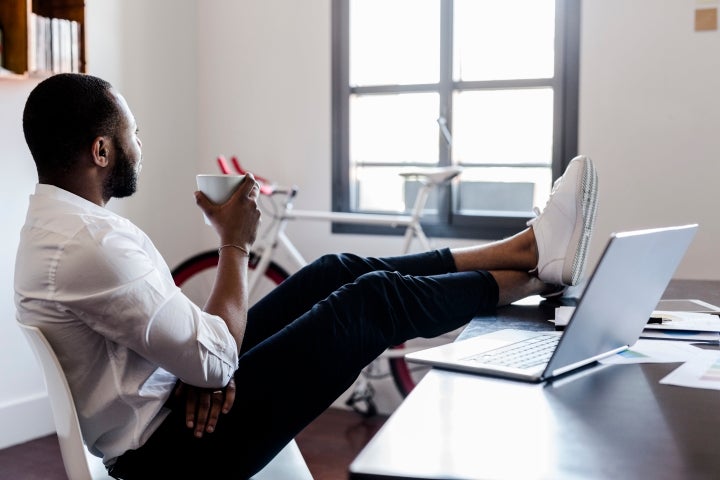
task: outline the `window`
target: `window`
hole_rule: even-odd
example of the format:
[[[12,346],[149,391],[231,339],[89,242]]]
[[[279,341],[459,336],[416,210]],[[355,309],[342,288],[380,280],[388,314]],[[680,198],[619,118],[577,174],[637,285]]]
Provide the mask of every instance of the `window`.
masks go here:
[[[333,209],[337,211],[388,213],[408,212],[417,186],[397,174],[419,166],[462,165],[462,176],[429,200],[423,222],[431,235],[476,238],[500,238],[520,231],[531,216],[533,206],[544,206],[553,182],[577,151],[577,105],[580,2],[569,0],[341,0],[333,0]],[[335,232],[384,233],[381,228],[335,225]]]

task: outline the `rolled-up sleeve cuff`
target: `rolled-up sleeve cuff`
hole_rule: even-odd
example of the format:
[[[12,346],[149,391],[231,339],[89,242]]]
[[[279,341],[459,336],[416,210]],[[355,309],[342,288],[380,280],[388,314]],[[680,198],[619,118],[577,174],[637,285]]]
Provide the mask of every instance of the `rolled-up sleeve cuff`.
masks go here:
[[[224,321],[219,317],[203,312],[201,316],[205,317],[199,322],[197,336],[197,340],[201,350],[200,354],[204,361],[208,375],[208,381],[211,382],[213,378],[223,378],[223,386],[227,384],[237,368],[238,360],[238,349],[234,338],[230,333]],[[212,389],[219,385],[211,385]]]
[[[220,388],[226,385],[238,367],[238,350],[236,342],[224,321],[219,317],[203,311],[177,290],[152,317],[146,328],[146,340],[140,348],[139,352],[150,360],[154,361],[186,383],[199,387],[212,388]]]

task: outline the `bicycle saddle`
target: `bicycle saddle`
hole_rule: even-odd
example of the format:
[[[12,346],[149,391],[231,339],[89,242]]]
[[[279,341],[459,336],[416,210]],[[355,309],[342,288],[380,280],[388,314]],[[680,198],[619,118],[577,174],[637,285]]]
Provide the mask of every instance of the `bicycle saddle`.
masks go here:
[[[400,175],[406,178],[417,178],[425,182],[432,184],[440,184],[446,182],[459,175],[463,171],[462,167],[456,166],[447,166],[445,167],[419,167],[415,169],[400,173]]]

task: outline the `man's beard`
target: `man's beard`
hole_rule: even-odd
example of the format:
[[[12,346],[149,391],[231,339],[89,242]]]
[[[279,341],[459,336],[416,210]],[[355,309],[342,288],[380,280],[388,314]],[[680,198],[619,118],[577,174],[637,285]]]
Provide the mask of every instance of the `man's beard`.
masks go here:
[[[111,198],[122,198],[130,196],[137,190],[137,173],[131,164],[125,151],[121,151],[111,173],[106,179],[103,189],[104,197],[109,200]]]

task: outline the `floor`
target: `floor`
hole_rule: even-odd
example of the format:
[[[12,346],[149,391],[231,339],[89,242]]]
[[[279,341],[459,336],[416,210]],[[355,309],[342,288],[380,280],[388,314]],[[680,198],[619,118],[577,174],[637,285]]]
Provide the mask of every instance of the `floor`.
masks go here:
[[[348,467],[354,458],[386,420],[385,416],[377,416],[366,419],[354,412],[330,408],[304,430],[296,439],[311,472],[315,480],[339,480],[347,478]],[[62,464],[56,436],[52,435],[8,448],[0,451],[0,479],[35,480],[67,480]]]

